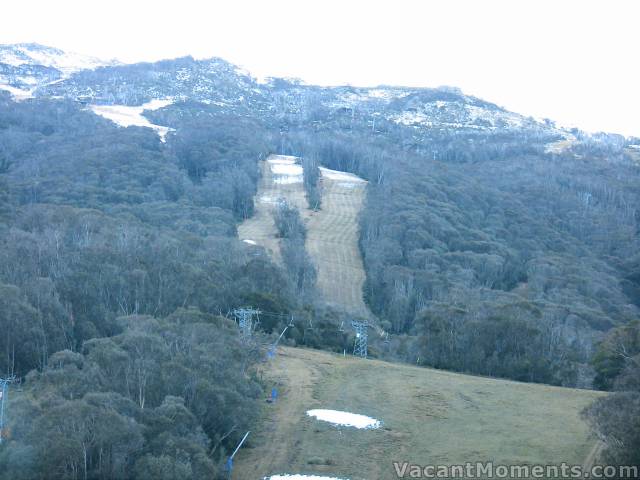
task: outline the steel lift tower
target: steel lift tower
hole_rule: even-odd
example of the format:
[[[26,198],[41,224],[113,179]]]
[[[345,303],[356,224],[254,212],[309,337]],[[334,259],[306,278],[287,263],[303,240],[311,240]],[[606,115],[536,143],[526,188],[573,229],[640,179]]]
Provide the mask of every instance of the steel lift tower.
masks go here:
[[[352,321],[352,325],[355,330],[356,336],[355,335],[353,354],[354,356],[358,356],[363,358],[367,358],[368,352],[368,322]]]
[[[234,310],[233,313],[237,320],[243,339],[247,340],[251,337],[253,328],[257,324],[257,320],[254,324],[253,317],[259,315],[262,311],[254,309],[250,307],[243,307]]]
[[[16,381],[16,376],[11,376],[6,378],[0,378],[0,443],[2,443],[4,434],[4,421],[5,403],[9,404],[8,403],[8,397],[7,399],[8,391],[8,385]]]

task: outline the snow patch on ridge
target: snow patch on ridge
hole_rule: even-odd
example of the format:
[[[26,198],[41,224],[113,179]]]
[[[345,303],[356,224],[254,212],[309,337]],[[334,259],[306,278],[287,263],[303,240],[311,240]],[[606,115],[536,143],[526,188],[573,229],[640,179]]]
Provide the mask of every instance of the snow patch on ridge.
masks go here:
[[[162,100],[158,99],[154,99],[140,106],[108,105],[91,105],[90,108],[94,113],[110,120],[118,125],[123,127],[136,126],[151,128],[157,132],[162,142],[165,142],[167,133],[173,129],[163,126],[153,124],[142,114],[146,110],[156,110],[167,106],[171,104],[172,100],[166,99]]]
[[[4,90],[9,92],[12,96],[14,101],[21,101],[26,99],[33,98],[33,90],[24,90],[20,89],[7,85],[0,84],[0,90]]]

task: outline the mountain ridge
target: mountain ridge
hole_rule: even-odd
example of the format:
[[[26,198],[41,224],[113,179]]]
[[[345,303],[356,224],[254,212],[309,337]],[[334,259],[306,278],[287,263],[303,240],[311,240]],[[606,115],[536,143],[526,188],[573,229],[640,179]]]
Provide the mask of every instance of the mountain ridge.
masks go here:
[[[17,98],[40,97],[67,98],[96,104],[137,106],[154,99],[172,98],[179,101],[198,101],[215,105],[228,110],[247,114],[248,109],[266,114],[294,114],[302,110],[300,102],[319,101],[327,110],[358,109],[369,114],[374,123],[380,115],[380,120],[417,128],[508,129],[537,129],[560,136],[565,136],[567,131],[556,128],[552,121],[540,122],[530,117],[509,111],[495,104],[464,94],[458,87],[412,87],[381,85],[373,87],[343,86],[325,87],[276,78],[268,78],[266,83],[260,83],[245,70],[219,57],[200,59],[188,56],[151,62],[124,64],[66,53],[62,50],[37,44],[0,45],[0,89],[8,90]],[[279,109],[284,102],[287,106],[284,112]]]

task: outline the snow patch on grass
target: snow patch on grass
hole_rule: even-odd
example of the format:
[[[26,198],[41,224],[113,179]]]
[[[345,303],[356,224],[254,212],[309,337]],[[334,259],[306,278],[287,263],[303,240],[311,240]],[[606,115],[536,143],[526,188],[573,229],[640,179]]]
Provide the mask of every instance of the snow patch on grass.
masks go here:
[[[151,128],[157,132],[162,142],[166,141],[166,136],[168,132],[174,130],[168,127],[153,124],[142,114],[146,110],[156,110],[172,104],[172,100],[164,99],[154,99],[140,106],[108,105],[91,105],[90,108],[96,114],[108,119],[122,127],[135,126]]]
[[[336,425],[352,427],[360,429],[376,429],[380,427],[382,423],[378,420],[367,416],[348,412],[334,410],[318,409],[315,409],[307,411],[307,415]]]
[[[263,478],[263,480],[348,480],[343,478],[323,476],[312,475],[294,474],[283,474],[281,475],[275,475]]]
[[[261,195],[258,199],[259,203],[270,204],[275,204],[279,203],[279,199],[268,195]]]

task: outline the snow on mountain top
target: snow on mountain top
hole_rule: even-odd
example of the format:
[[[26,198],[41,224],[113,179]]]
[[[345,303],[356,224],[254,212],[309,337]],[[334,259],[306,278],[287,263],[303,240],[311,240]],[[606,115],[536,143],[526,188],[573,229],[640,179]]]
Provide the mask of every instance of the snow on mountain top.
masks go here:
[[[386,100],[390,100],[398,98],[402,98],[410,94],[409,92],[393,89],[376,88],[374,89],[367,90],[367,94],[370,98],[374,98]]]
[[[4,45],[0,45],[0,63],[4,63],[15,67],[26,64],[31,65],[40,65],[55,68],[67,75],[85,69],[94,69],[101,66],[108,66],[120,64],[114,60],[108,61],[104,61],[97,58],[64,51],[59,49],[31,43],[21,43],[23,44]]]
[[[403,89],[382,87],[377,87],[375,88],[359,88],[354,91],[349,91],[340,93],[335,97],[335,101],[331,102],[330,105],[337,108],[342,107],[351,108],[362,102],[380,101],[388,103],[393,100],[403,98],[409,95],[411,93]]]

